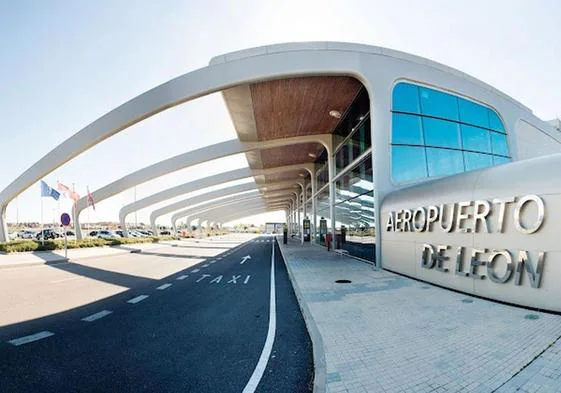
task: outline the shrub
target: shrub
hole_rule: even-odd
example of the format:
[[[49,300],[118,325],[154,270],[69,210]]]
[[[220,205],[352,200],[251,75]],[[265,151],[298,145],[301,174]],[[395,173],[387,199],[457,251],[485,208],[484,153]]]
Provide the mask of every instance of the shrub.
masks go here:
[[[172,236],[161,236],[159,237],[131,238],[102,239],[94,238],[88,238],[81,240],[68,240],[67,245],[68,249],[97,247],[108,246],[114,246],[130,244],[149,243],[155,243],[162,241],[174,240],[176,238]],[[34,240],[21,240],[4,243],[0,243],[0,252],[6,253],[32,251],[48,251],[60,249],[64,249],[64,240],[58,239],[54,240],[45,241],[43,245],[39,242]]]
[[[18,241],[14,241],[6,243],[0,243],[0,251],[6,253],[17,252],[30,251],[34,251],[38,248],[38,243],[32,240],[22,240]]]

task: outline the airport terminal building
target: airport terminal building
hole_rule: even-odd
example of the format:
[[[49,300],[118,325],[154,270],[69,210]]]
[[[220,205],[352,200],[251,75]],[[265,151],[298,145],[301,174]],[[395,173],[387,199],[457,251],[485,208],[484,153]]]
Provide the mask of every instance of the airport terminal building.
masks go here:
[[[218,223],[261,212],[284,209],[290,234],[322,246],[331,237],[335,248],[385,269],[456,290],[491,299],[553,311],[561,312],[561,247],[557,237],[561,224],[561,178],[557,169],[561,164],[561,132],[558,121],[546,122],[536,117],[530,109],[489,85],[459,71],[427,59],[384,48],[348,43],[317,42],[271,45],[213,57],[209,66],[175,78],[133,99],[90,124],[49,153],[0,193],[2,225],[0,236],[6,239],[5,208],[12,199],[45,175],[97,143],[161,111],[211,93],[222,93],[237,134],[237,139],[182,154],[148,166],[120,179],[108,179],[108,185],[92,193],[97,202],[146,181],[198,163],[245,152],[250,167],[180,184],[123,207],[119,218],[124,228],[128,214],[185,194],[185,199],[154,210],[151,225],[164,224],[161,217],[172,213],[171,225],[196,219]],[[235,186],[190,198],[188,193],[240,178],[253,178],[251,185]],[[75,223],[79,223],[80,213],[88,207],[86,199],[78,201]]]

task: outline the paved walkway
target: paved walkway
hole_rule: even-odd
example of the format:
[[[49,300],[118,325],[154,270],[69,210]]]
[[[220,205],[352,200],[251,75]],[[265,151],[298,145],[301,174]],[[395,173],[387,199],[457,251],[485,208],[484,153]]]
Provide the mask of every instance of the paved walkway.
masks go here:
[[[479,299],[463,294],[450,291],[384,271],[375,271],[371,265],[347,257],[336,255],[316,246],[309,245],[301,246],[295,242],[285,245],[280,241],[282,251],[292,276],[302,307],[316,326],[323,341],[326,370],[326,391],[331,393],[342,392],[499,392],[561,392],[561,316],[536,312]],[[339,279],[352,280],[351,284],[336,284]]]

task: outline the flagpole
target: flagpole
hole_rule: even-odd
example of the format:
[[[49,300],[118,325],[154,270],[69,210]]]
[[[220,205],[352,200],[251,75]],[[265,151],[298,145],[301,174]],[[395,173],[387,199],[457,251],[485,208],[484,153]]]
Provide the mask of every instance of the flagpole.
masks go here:
[[[43,198],[41,195],[41,227],[40,225],[41,231],[41,244],[44,245],[44,239],[43,222]]]

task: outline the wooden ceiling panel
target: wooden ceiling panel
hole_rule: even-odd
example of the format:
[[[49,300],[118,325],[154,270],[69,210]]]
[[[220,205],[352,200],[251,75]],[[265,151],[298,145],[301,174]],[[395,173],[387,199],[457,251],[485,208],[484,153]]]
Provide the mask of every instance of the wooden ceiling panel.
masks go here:
[[[352,102],[361,87],[361,83],[352,77],[340,76],[314,76],[274,80],[257,83],[250,86],[253,107],[258,140],[262,141],[287,137],[332,133],[339,120],[329,115],[330,110],[337,110],[343,114]]]
[[[316,158],[309,156],[310,153],[317,157],[323,150],[323,145],[316,143],[307,143],[303,144],[293,145],[266,149],[260,151],[263,168],[270,168],[280,166],[303,163],[313,162]]]
[[[267,175],[265,177],[266,184],[274,182],[277,182],[289,180],[299,180],[304,178],[299,176],[299,173],[303,173],[307,175],[307,171],[303,170],[301,171],[291,171],[279,173],[275,174]]]

